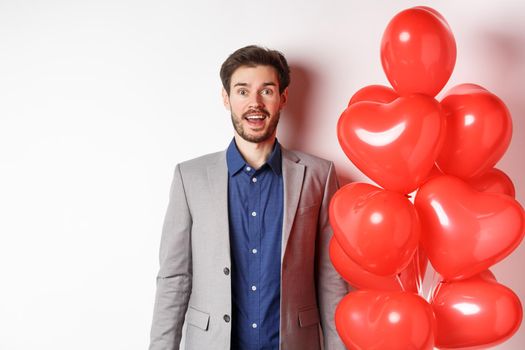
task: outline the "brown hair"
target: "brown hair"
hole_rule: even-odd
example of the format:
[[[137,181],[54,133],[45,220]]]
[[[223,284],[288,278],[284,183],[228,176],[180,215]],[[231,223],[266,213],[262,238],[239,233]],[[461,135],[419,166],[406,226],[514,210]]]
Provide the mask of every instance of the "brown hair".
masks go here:
[[[277,71],[279,83],[279,92],[282,93],[288,86],[290,82],[290,69],[284,56],[281,52],[254,45],[250,45],[237,50],[228,57],[221,66],[220,73],[221,80],[224,88],[229,96],[231,77],[235,70],[242,66],[253,67],[260,65],[271,66]]]

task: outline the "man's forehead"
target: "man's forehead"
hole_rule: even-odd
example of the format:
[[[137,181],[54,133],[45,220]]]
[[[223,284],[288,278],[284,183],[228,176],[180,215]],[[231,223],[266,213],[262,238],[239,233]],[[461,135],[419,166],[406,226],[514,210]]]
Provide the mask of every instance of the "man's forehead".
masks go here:
[[[278,75],[276,70],[274,67],[265,65],[257,65],[255,66],[241,66],[234,71],[232,75],[231,82],[232,86],[238,83],[248,83],[252,80],[262,80],[266,83],[271,83],[278,84]]]

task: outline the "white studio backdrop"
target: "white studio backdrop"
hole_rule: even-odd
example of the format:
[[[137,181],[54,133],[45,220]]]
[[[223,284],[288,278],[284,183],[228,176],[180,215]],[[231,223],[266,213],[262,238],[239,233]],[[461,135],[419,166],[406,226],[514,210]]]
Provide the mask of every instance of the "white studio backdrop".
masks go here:
[[[379,51],[381,36],[389,20],[400,10],[417,5],[432,6],[444,15],[453,30],[459,50],[455,70],[445,89],[462,82],[478,83],[504,99],[513,116],[514,130],[511,146],[498,166],[514,180],[518,200],[525,205],[525,101],[522,96],[525,85],[525,4],[521,1],[320,1],[143,1],[134,0],[51,1],[0,0],[0,350],[42,349],[65,350],[130,350],[147,348],[153,303],[159,239],[174,164],[207,153],[226,148],[232,136],[230,117],[221,104],[218,70],[224,59],[237,48],[254,43],[284,51],[293,70],[289,104],[284,112],[279,138],[284,145],[334,160],[342,181],[367,181],[344,155],[336,140],[336,124],[351,95],[366,84],[388,84],[380,64]],[[513,289],[525,302],[525,245],[493,269],[499,281]],[[525,325],[517,335],[494,349],[516,350],[525,348]]]

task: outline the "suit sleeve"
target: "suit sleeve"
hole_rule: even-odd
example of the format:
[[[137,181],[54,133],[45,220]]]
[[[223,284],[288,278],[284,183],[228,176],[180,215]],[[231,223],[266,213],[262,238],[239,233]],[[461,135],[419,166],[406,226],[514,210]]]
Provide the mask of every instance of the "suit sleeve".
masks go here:
[[[191,291],[192,271],[191,246],[191,236],[192,220],[186,197],[180,166],[176,165],[170,192],[169,202],[163,226],[159,253],[160,267],[156,281],[156,293],[150,339],[150,350],[170,350],[179,349],[185,315]]]
[[[333,163],[330,163],[330,166],[325,187],[324,195],[319,216],[319,228],[317,244],[317,287],[320,309],[321,325],[323,330],[324,344],[324,350],[346,349],[344,345],[336,331],[334,318],[337,305],[342,298],[348,293],[348,286],[335,270],[330,260],[329,253],[329,243],[333,233],[332,229],[330,225],[328,212],[330,201],[332,197],[339,187]]]

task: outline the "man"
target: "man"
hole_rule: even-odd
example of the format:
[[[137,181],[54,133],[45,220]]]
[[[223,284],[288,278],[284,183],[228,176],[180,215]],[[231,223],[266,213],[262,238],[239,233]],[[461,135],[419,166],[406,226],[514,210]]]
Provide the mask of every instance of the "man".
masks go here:
[[[336,305],[347,292],[346,284],[334,270],[329,260],[329,241],[332,235],[327,212],[330,199],[338,186],[332,163],[303,153],[285,150],[275,138],[281,110],[286,103],[290,78],[288,65],[282,53],[255,46],[248,46],[233,52],[223,64],[220,73],[223,85],[222,95],[225,107],[230,111],[235,135],[227,150],[184,162],[176,166],[160,247],[160,269],[157,279],[157,289],[152,328],[150,350],[170,350],[179,348],[184,321],[186,325],[186,349],[321,349],[321,339],[324,339],[324,349],[345,349],[335,330],[334,317]]]

